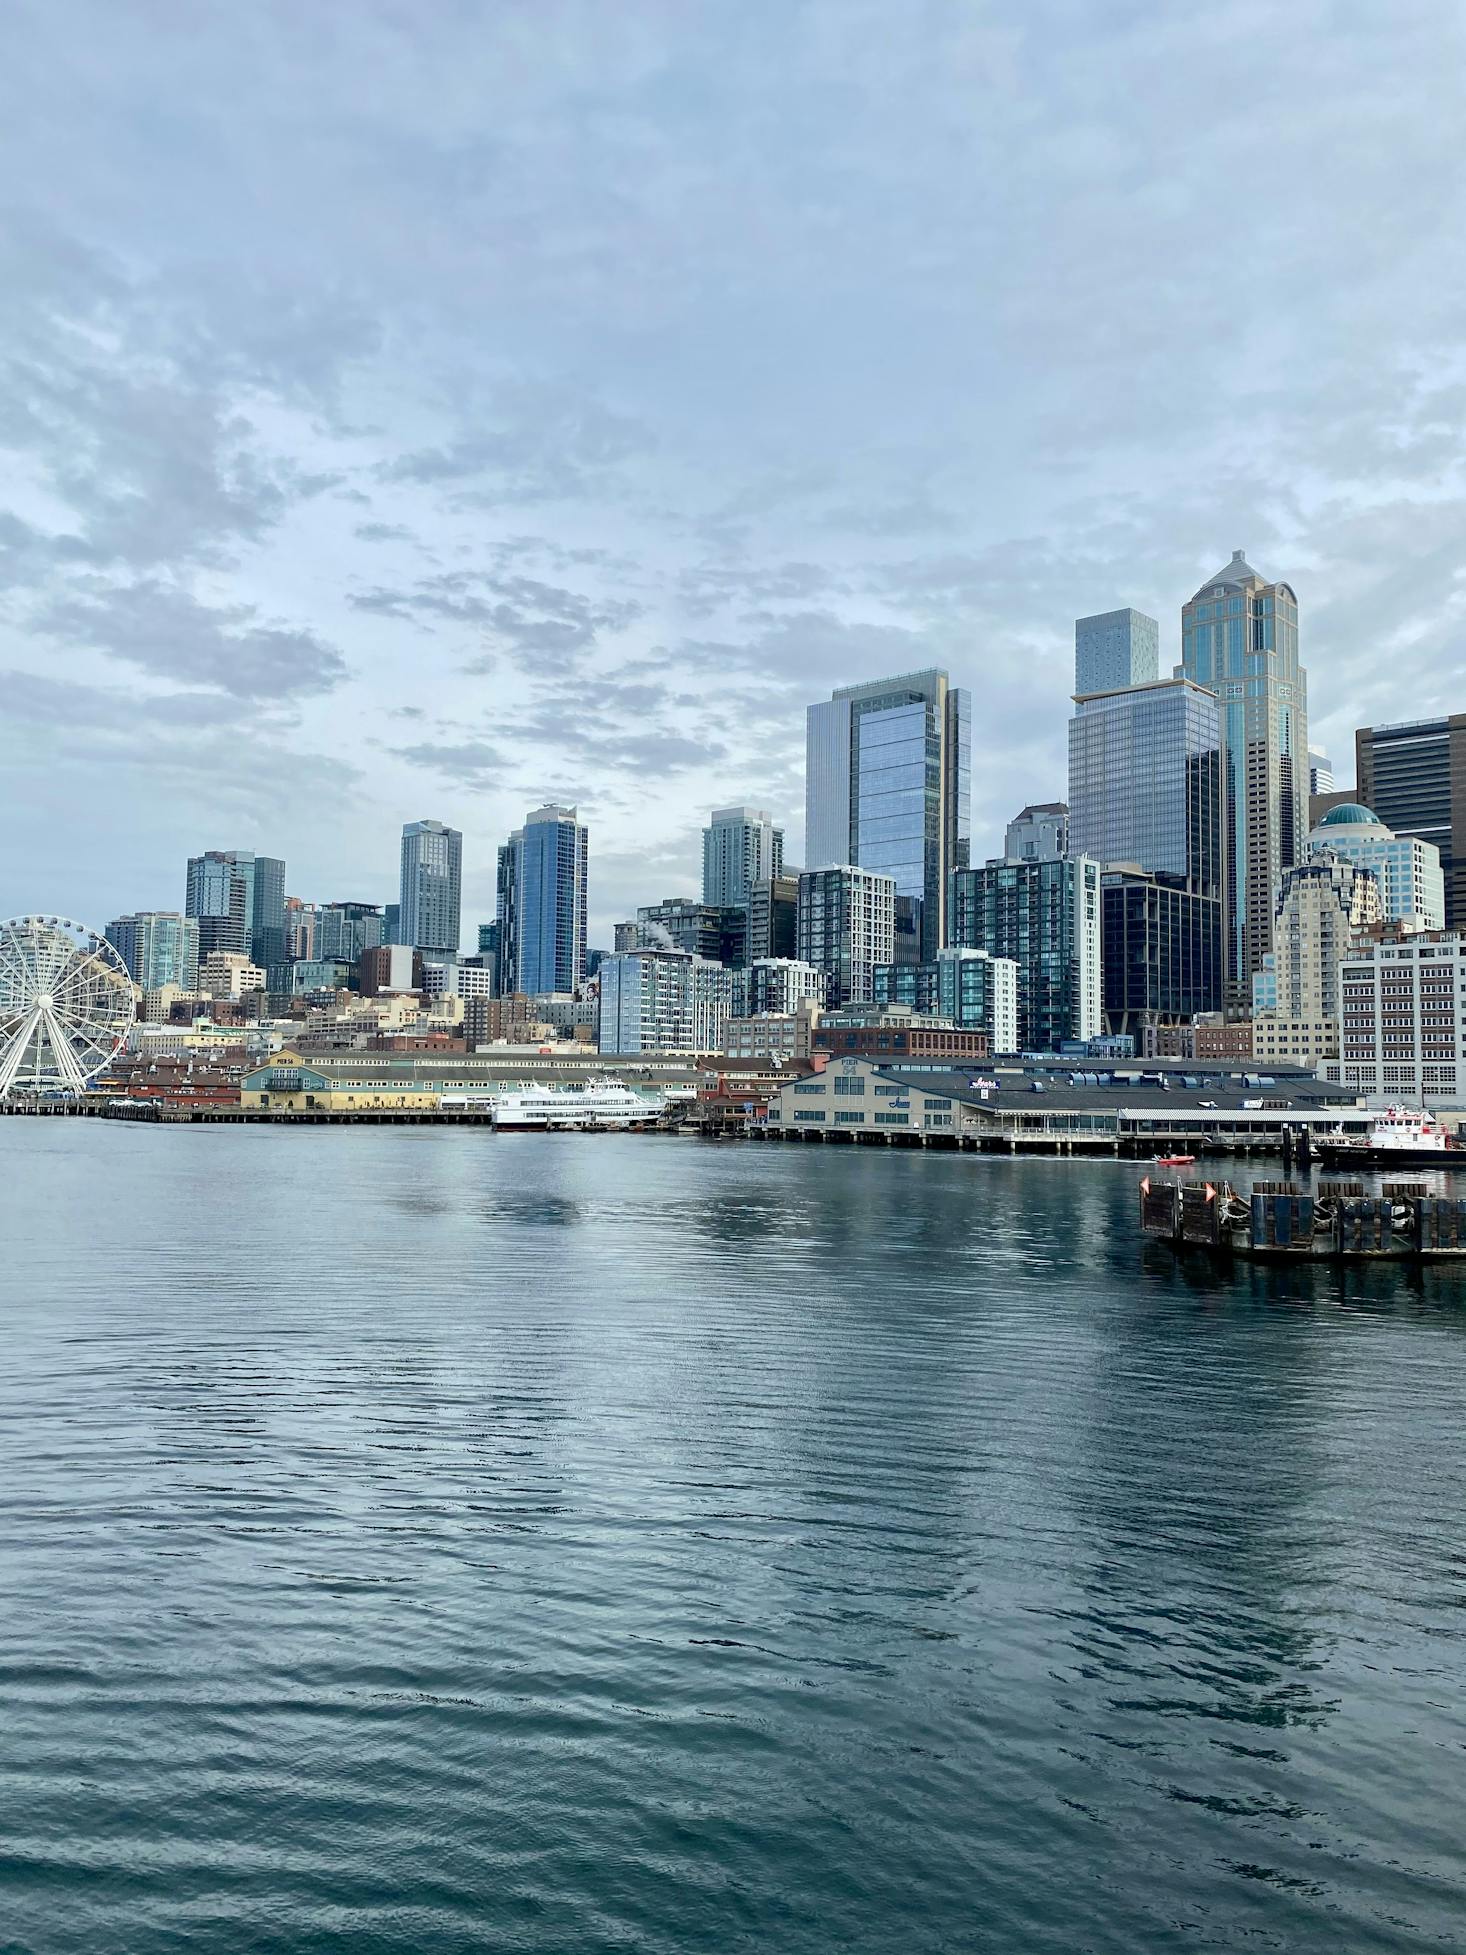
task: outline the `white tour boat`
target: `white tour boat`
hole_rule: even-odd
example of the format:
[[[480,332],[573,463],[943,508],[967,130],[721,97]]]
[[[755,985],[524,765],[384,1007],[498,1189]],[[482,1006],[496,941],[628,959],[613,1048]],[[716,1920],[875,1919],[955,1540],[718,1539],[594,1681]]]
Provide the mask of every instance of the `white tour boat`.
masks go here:
[[[578,1087],[532,1088],[500,1094],[493,1107],[493,1122],[496,1129],[553,1130],[624,1130],[655,1125],[665,1107],[663,1095],[638,1093],[617,1082],[610,1082]]]

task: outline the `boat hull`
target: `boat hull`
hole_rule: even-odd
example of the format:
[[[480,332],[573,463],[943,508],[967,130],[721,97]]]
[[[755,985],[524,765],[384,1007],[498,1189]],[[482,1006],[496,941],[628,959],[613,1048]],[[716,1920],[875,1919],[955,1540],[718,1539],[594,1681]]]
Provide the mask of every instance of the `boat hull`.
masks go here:
[[[1362,1167],[1379,1168],[1449,1168],[1466,1165],[1466,1149],[1445,1149],[1341,1145],[1317,1142],[1313,1150],[1320,1165],[1330,1168]]]

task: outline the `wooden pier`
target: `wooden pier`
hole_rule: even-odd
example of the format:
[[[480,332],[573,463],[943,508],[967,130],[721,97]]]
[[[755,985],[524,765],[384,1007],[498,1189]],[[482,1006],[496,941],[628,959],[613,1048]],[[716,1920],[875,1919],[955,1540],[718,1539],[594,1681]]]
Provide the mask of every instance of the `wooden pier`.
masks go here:
[[[1141,1234],[1170,1243],[1177,1251],[1192,1249],[1218,1256],[1288,1261],[1359,1261],[1466,1262],[1466,1200],[1432,1194],[1422,1182],[1385,1183],[1378,1193],[1367,1193],[1362,1182],[1321,1182],[1314,1192],[1287,1182],[1263,1181],[1242,1192],[1222,1180],[1171,1181],[1148,1176],[1139,1182]]]

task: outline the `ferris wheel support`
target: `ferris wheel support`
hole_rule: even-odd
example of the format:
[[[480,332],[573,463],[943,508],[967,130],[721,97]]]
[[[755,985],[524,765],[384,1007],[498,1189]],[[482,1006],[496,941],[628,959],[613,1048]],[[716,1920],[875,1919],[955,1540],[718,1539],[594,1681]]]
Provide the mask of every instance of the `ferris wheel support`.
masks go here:
[[[42,1096],[56,1093],[80,1095],[120,1048],[135,1017],[135,994],[130,976],[114,946],[96,932],[67,918],[35,916],[0,922],[0,1100],[20,1090]]]

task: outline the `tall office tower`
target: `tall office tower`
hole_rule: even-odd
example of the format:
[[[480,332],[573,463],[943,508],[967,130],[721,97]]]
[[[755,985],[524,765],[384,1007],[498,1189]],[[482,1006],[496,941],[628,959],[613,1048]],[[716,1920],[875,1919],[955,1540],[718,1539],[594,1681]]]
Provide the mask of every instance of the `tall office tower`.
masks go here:
[[[284,963],[287,952],[286,925],[286,865],[281,859],[258,855],[253,858],[254,869],[251,928],[249,949],[253,963],[262,968]]]
[[[1307,746],[1306,675],[1299,662],[1297,599],[1286,583],[1266,583],[1240,552],[1182,608],[1183,675],[1217,694],[1220,702],[1222,881],[1224,944],[1224,1009],[1237,1018],[1251,1014],[1251,979],[1271,946],[1275,900],[1285,871],[1302,859],[1307,827]]]
[[[1198,893],[1186,878],[1127,865],[1104,869],[1101,876],[1102,926],[1102,1003],[1106,1033],[1135,1036],[1137,1052],[1151,1054],[1156,1042],[1150,1035],[1163,1027],[1186,1024],[1198,1014],[1218,1011],[1222,992],[1221,905],[1217,894]]]
[[[1131,608],[1077,619],[1075,625],[1075,694],[1087,694],[1154,682],[1159,676],[1159,626],[1156,620]]]
[[[1439,848],[1445,885],[1445,917],[1448,930],[1466,930],[1466,712],[1423,720],[1358,729],[1356,733],[1357,797],[1397,835],[1417,836]]]
[[[402,833],[398,931],[404,943],[425,953],[457,957],[461,928],[461,833],[436,820],[425,819],[405,824]]]
[[[890,875],[850,865],[803,871],[799,880],[796,948],[798,959],[823,972],[827,979],[827,1002],[834,1006],[874,999],[874,967],[894,960],[896,884]]]
[[[1069,852],[1070,810],[1065,802],[1028,804],[1006,827],[1003,859],[1010,862],[1050,861],[1063,859]]]
[[[929,670],[837,690],[829,701],[810,706],[807,713],[806,860],[813,870],[852,865],[892,877],[897,895],[920,902],[919,955],[930,958],[947,942],[946,908],[951,873],[967,865],[970,833],[971,712],[969,693],[950,686],[946,672]]]
[[[401,917],[401,903],[391,902],[383,905],[383,943],[387,945],[399,945],[401,941],[400,921]]]
[[[766,812],[744,807],[713,809],[710,824],[703,831],[703,903],[719,907],[747,905],[753,885],[783,873],[783,830],[775,826]]]
[[[1445,928],[1445,886],[1438,847],[1415,836],[1397,836],[1368,809],[1355,803],[1343,802],[1335,806],[1310,832],[1308,851],[1310,859],[1321,854],[1340,858],[1374,874],[1379,884],[1381,920],[1388,922],[1409,921],[1409,928],[1439,930]]]
[[[755,883],[750,891],[748,910],[747,958],[750,964],[758,958],[794,958],[797,939],[798,872],[786,872]]]
[[[250,952],[255,910],[255,856],[248,851],[209,851],[188,859],[184,913],[198,920],[201,958],[216,950],[245,954]]]
[[[1100,865],[1083,856],[1061,861],[993,863],[954,876],[953,929],[957,946],[989,951],[992,956],[1011,959],[1018,966],[1018,1037],[1022,1051],[1056,1051],[1067,1041],[1089,1040],[1099,1034],[1102,1017]]]
[[[105,935],[117,950],[133,979],[144,992],[160,990],[166,985],[174,985],[186,992],[197,991],[199,956],[199,929],[197,919],[172,912],[143,912],[115,919],[106,926]]]
[[[1069,731],[1069,849],[1107,865],[1130,864],[1181,879],[1189,890],[1216,900],[1220,898],[1220,716],[1216,695],[1183,677],[1077,697]]]
[[[1331,761],[1322,749],[1311,746],[1308,750],[1309,774],[1309,793],[1310,797],[1333,792],[1335,788],[1335,776]]]
[[[1308,861],[1286,871],[1280,891],[1275,921],[1274,944],[1254,978],[1254,1052],[1257,1057],[1314,1066],[1339,1054],[1341,973],[1357,939],[1381,919],[1380,892],[1375,874],[1320,846]]]
[[[529,815],[497,853],[498,994],[572,993],[585,976],[587,925],[588,832],[574,808],[548,804]]]
[[[383,940],[383,916],[379,906],[358,902],[344,901],[321,905],[317,913],[315,960],[338,960],[356,964],[365,950],[378,947]]]

